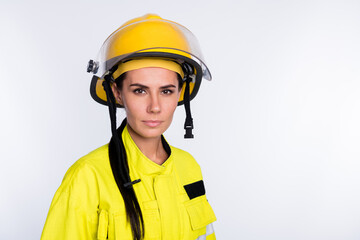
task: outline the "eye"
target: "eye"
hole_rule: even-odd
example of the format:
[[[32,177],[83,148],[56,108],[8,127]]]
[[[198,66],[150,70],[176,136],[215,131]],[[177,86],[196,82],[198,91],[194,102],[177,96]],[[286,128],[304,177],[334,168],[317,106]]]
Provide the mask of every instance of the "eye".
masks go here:
[[[173,90],[168,89],[164,89],[162,92],[162,94],[169,95],[173,93]]]
[[[134,89],[133,92],[136,94],[144,94],[145,92],[145,90],[141,88],[136,88],[138,89]]]

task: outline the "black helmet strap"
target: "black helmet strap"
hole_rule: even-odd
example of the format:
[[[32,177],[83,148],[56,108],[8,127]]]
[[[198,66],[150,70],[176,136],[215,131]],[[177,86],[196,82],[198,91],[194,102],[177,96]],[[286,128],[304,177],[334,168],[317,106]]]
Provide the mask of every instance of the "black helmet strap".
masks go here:
[[[193,125],[193,121],[190,108],[190,83],[192,80],[191,76],[192,72],[191,66],[185,65],[185,68],[187,73],[184,80],[186,84],[185,86],[184,99],[184,104],[186,115],[185,123],[184,125],[185,133],[184,138],[194,138],[194,136],[192,133]]]

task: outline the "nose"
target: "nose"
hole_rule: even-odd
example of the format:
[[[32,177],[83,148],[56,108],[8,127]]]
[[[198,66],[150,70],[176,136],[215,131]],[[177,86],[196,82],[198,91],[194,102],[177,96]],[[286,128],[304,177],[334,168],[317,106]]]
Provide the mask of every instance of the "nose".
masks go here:
[[[161,109],[160,104],[160,100],[158,95],[156,94],[152,94],[150,97],[148,108],[148,112],[153,113],[160,113]]]

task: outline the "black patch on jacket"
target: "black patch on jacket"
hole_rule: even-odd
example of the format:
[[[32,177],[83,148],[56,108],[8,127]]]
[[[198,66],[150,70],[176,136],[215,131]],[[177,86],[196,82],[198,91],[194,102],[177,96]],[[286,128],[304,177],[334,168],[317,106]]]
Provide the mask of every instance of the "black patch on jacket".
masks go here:
[[[184,185],[184,187],[190,199],[190,200],[197,197],[204,195],[205,195],[205,189],[203,180],[202,180],[186,185]]]

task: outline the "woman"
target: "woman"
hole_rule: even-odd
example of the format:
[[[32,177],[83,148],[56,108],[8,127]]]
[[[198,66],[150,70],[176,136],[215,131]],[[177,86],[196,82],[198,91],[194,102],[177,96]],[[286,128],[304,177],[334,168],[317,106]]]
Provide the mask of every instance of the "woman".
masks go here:
[[[178,24],[149,14],[126,23],[108,37],[101,49],[97,61],[89,61],[88,72],[94,73],[91,84],[91,95],[99,103],[108,105],[111,119],[112,135],[110,143],[95,150],[77,161],[68,171],[52,202],[42,235],[42,239],[164,239],[216,239],[211,225],[216,219],[214,213],[206,199],[200,168],[191,155],[168,144],[162,134],[170,126],[176,106],[184,103],[186,111],[185,137],[192,138],[192,120],[190,110],[190,100],[195,97],[203,77],[210,80],[211,76],[204,62],[195,38],[189,30]],[[127,117],[116,130],[116,107],[124,107]]]

